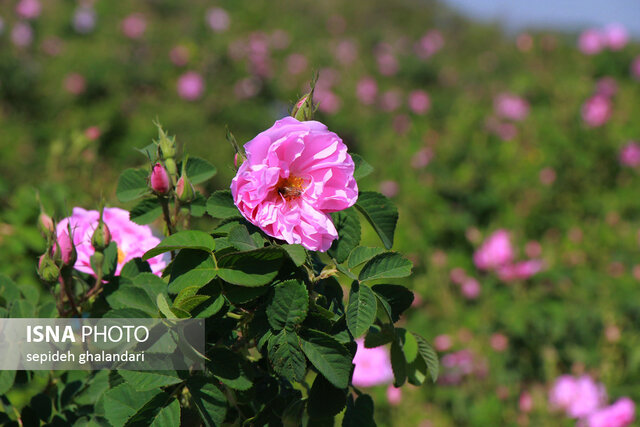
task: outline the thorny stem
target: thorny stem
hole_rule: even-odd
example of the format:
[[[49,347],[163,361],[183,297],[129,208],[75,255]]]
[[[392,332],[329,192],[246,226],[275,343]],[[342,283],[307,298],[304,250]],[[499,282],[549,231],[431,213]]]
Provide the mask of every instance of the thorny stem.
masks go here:
[[[67,297],[72,307],[74,314],[80,315],[80,313],[77,306],[71,289],[72,283],[72,279],[71,270],[68,268],[63,268],[61,273],[61,286],[62,290]]]

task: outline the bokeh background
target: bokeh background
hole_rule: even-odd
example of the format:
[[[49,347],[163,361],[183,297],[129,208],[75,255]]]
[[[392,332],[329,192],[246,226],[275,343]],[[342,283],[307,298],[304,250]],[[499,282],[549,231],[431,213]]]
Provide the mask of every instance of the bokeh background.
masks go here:
[[[51,0],[0,1],[0,270],[25,287],[39,288],[34,262],[45,246],[35,226],[39,208],[36,193],[49,211],[61,219],[76,205],[95,210],[101,198],[116,207],[115,182],[124,167],[145,165],[146,158],[134,149],[148,145],[157,132],[151,121],[157,118],[191,154],[205,158],[218,167],[218,175],[200,191],[206,194],[227,186],[234,175],[232,149],[225,139],[225,125],[244,143],[288,113],[294,101],[307,90],[313,72],[321,72],[316,91],[317,117],[377,169],[359,184],[363,189],[381,191],[397,203],[400,213],[396,247],[414,261],[414,275],[404,283],[416,292],[416,302],[403,321],[436,344],[443,366],[438,384],[389,393],[385,384],[372,388],[380,426],[576,425],[569,398],[596,399],[592,411],[627,397],[640,404],[640,176],[640,70],[640,6],[636,0],[539,2],[452,0],[448,3],[414,0],[324,1],[206,1],[150,0],[131,2]],[[582,380],[581,386],[558,391],[557,378]],[[503,259],[493,267],[482,260]],[[375,245],[375,235],[364,236]]]

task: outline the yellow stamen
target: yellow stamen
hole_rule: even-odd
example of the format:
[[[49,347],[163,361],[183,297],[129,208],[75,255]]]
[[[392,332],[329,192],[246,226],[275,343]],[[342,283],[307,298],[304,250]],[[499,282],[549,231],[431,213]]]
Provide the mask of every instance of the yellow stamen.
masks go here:
[[[117,263],[119,264],[123,263],[126,257],[126,255],[119,247],[117,251],[118,252]]]

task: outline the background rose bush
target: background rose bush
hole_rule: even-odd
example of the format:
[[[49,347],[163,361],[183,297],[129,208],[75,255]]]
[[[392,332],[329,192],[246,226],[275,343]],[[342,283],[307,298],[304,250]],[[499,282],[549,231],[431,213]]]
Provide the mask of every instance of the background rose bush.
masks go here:
[[[615,51],[596,34],[597,54],[582,54],[578,35],[537,32],[510,37],[494,27],[471,23],[440,7],[424,7],[409,3],[370,2],[347,7],[329,0],[326,8],[299,2],[286,3],[294,20],[277,8],[234,2],[220,4],[225,13],[210,13],[210,5],[197,1],[187,9],[172,1],[150,2],[120,10],[98,1],[90,12],[67,2],[50,1],[33,20],[17,16],[14,2],[0,5],[5,30],[0,37],[0,124],[2,128],[0,198],[1,269],[32,299],[40,295],[33,264],[45,245],[34,226],[39,210],[33,188],[38,188],[46,208],[60,219],[71,214],[71,206],[96,206],[102,192],[114,206],[116,179],[122,168],[141,164],[131,147],[140,147],[156,135],[149,121],[156,116],[197,155],[220,167],[215,179],[196,185],[205,196],[225,187],[233,176],[232,150],[223,139],[227,123],[241,142],[247,141],[282,116],[305,87],[313,68],[320,68],[318,119],[341,136],[351,151],[360,153],[377,169],[360,183],[363,190],[378,190],[382,182],[396,182],[393,198],[401,214],[395,246],[414,260],[414,276],[405,283],[420,297],[402,321],[428,338],[449,337],[440,355],[463,353],[453,368],[470,374],[450,376],[456,384],[405,391],[398,407],[384,406],[386,386],[372,388],[381,425],[432,423],[436,425],[538,424],[574,423],[549,408],[547,392],[560,374],[589,375],[606,385],[610,405],[626,395],[638,403],[637,287],[638,281],[638,178],[632,150],[620,151],[640,135],[637,117],[639,46],[634,40]],[[477,271],[472,254],[497,229],[509,230],[516,260],[541,259],[546,268],[525,281],[504,284],[498,274]],[[527,101],[528,113],[520,122],[497,114],[498,98],[507,92]],[[205,80],[200,98],[190,101],[179,97],[178,79],[192,70]],[[450,274],[456,268],[480,283],[480,296],[468,300]],[[12,395],[26,404],[35,391],[20,377]],[[409,97],[416,89],[427,92],[430,105],[424,114]],[[598,84],[603,77],[614,78],[618,91],[601,93]],[[376,243],[374,232],[363,230],[363,242]],[[494,333],[507,339],[492,347]],[[539,253],[531,256],[525,249],[539,245]],[[524,392],[532,404],[519,405]],[[211,224],[195,221],[204,230]]]

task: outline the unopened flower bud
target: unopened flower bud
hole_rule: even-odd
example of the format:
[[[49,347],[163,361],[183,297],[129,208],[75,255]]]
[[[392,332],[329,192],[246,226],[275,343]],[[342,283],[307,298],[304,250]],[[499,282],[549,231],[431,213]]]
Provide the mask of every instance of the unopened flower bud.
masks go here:
[[[45,213],[41,212],[38,218],[38,227],[42,234],[46,236],[51,235],[54,231],[54,224],[52,218]]]
[[[51,284],[56,282],[60,274],[60,271],[54,260],[51,257],[48,252],[40,256],[38,264],[38,274],[41,279],[46,283]]]
[[[74,245],[67,231],[63,231],[62,233],[58,235],[57,240],[54,246],[54,253],[56,256],[56,258],[61,260],[63,266],[73,266],[77,259],[77,253]]]
[[[313,115],[315,110],[313,103],[313,89],[297,101],[291,113],[291,116],[300,121],[308,121],[313,119]]]
[[[109,229],[106,223],[101,218],[93,234],[91,239],[91,243],[96,252],[102,252],[110,244],[111,240],[111,234]]]
[[[175,137],[169,137],[159,124],[156,124],[158,128],[158,140],[157,142],[160,156],[164,159],[174,158],[176,154]]]
[[[176,185],[176,193],[180,202],[187,203],[194,199],[195,191],[186,174],[183,174],[179,179]]]
[[[170,179],[167,171],[161,163],[156,163],[153,167],[149,180],[149,184],[151,188],[156,194],[161,195],[165,195],[169,192],[170,188]]]

